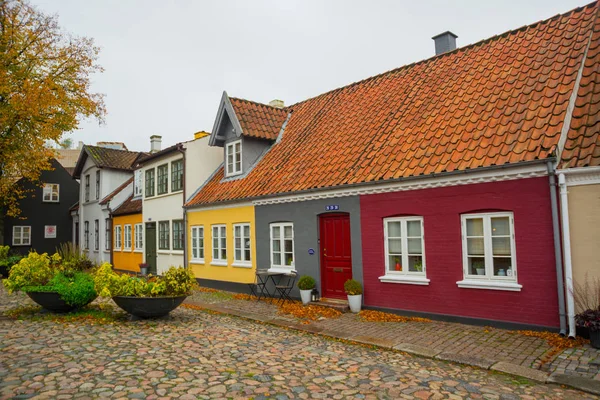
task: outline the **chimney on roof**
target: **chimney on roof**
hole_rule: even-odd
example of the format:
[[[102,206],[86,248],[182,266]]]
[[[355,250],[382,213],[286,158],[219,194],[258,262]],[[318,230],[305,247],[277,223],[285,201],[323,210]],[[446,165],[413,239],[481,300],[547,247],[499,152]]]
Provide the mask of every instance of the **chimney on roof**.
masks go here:
[[[284,102],[283,100],[275,99],[269,102],[269,104],[270,106],[278,108],[284,108]]]
[[[84,144],[84,142],[83,141],[79,141],[78,144],[77,149],[80,150],[83,148]]]
[[[151,136],[150,137],[150,145],[151,143],[150,149],[150,153],[155,153],[160,151],[161,149],[162,136],[158,135],[153,135]]]
[[[459,37],[450,31],[446,31],[431,38],[435,41],[435,50],[436,56],[456,49],[456,38]]]

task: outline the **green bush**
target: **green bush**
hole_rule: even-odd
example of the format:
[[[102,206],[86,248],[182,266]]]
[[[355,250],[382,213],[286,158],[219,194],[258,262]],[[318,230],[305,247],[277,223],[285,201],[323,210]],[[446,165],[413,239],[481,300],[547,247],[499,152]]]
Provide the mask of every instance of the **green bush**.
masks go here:
[[[58,293],[65,302],[70,305],[80,307],[85,305],[94,300],[97,296],[94,286],[94,282],[93,278],[89,273],[77,272],[72,275],[59,272],[49,281],[47,285],[39,286],[32,286],[24,287],[22,290],[26,292],[51,292]]]
[[[7,246],[0,246],[0,261],[2,261],[7,258],[9,253],[10,248],[7,244]]]
[[[35,252],[31,252],[28,256],[20,260],[18,264],[12,266],[8,279],[3,279],[3,283],[9,293],[22,290],[27,287],[38,286],[44,286],[52,279],[57,272],[61,272],[56,267],[57,263],[60,262],[60,257],[56,254],[49,257],[47,253],[39,254]]]
[[[92,269],[95,265],[89,259],[86,254],[82,252],[79,246],[71,242],[67,242],[59,245],[57,252],[60,256],[62,260],[61,266],[64,271],[77,272],[87,271]]]
[[[316,287],[316,283],[315,279],[310,276],[306,275],[302,276],[301,276],[298,282],[298,288],[301,290],[310,290]]]
[[[361,283],[353,279],[348,279],[344,284],[344,289],[347,295],[359,295],[363,293],[363,289]]]
[[[170,267],[168,271],[162,276],[154,276],[138,277],[125,274],[117,274],[109,263],[104,263],[94,271],[94,280],[96,291],[103,297],[127,296],[144,297],[183,296],[190,295],[196,282],[194,275],[191,271],[182,267]]]

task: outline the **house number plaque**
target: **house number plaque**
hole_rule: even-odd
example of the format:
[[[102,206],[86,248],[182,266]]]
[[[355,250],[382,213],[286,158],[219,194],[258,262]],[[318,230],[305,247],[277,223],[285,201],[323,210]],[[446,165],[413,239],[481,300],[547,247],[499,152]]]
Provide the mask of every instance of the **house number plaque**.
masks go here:
[[[326,211],[334,211],[339,210],[339,205],[328,205],[325,207]]]

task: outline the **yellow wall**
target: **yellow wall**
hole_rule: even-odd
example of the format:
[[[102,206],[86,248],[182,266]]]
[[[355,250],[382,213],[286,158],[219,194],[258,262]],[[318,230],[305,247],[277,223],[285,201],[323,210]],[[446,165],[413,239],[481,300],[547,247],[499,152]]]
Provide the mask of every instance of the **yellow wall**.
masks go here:
[[[121,226],[121,250],[114,250],[115,238],[113,237],[113,265],[115,269],[135,272],[139,272],[139,264],[143,262],[143,252],[140,250],[134,252],[135,244],[135,235],[134,237],[135,224],[139,224],[142,223],[142,213],[129,215],[119,216],[113,217],[113,235],[114,237],[114,228],[117,226]],[[131,232],[132,237],[131,240],[131,250],[124,251],[124,226],[129,223],[132,227]]]
[[[197,278],[242,283],[249,283],[254,282],[256,265],[255,226],[254,206],[245,206],[208,210],[188,211],[187,237],[188,241],[188,264]],[[250,223],[251,267],[239,267],[233,266],[234,252],[233,223]],[[212,257],[212,225],[226,224],[227,266],[217,266],[211,265]],[[192,261],[191,226],[204,226],[204,244],[205,254],[204,263],[199,264]]]

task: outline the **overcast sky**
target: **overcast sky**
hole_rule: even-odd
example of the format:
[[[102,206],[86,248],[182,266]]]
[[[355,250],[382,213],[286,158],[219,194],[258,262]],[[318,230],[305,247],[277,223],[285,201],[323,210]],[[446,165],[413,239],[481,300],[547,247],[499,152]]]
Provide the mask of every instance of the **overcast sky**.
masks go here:
[[[288,105],[388,70],[431,57],[434,53],[433,35],[449,30],[458,35],[457,45],[461,47],[587,4],[591,0],[509,0],[498,1],[476,0],[435,1],[335,0],[210,1],[190,0],[31,0],[41,11],[58,15],[60,26],[75,35],[92,37],[101,49],[100,63],[106,71],[93,77],[93,90],[105,94],[108,113],[105,124],[100,127],[96,121],[85,122],[71,136],[74,142],[123,141],[132,150],[149,151],[149,135],[163,135],[163,148],[178,142],[191,139],[195,131],[212,129],[221,95],[224,89],[231,96],[267,103],[274,98],[282,99]]]

